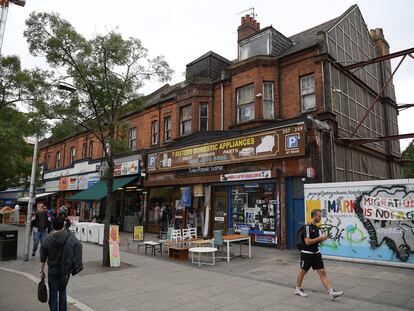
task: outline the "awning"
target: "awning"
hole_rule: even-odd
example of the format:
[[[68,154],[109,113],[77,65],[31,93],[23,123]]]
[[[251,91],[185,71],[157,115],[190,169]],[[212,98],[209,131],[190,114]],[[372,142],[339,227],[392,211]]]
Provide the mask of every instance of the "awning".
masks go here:
[[[82,191],[68,198],[68,200],[81,201],[88,201],[93,200],[91,201],[100,200],[107,196],[107,186],[106,182],[101,180],[90,188]],[[118,178],[114,179],[113,186],[113,191],[115,191],[119,188],[131,182],[137,178],[137,176],[128,177]]]
[[[50,192],[48,193],[44,193],[36,194],[36,199],[43,198],[41,197],[46,197],[54,194],[56,192]],[[29,196],[28,196],[26,197],[25,197],[17,199],[18,202],[28,202],[29,200]]]

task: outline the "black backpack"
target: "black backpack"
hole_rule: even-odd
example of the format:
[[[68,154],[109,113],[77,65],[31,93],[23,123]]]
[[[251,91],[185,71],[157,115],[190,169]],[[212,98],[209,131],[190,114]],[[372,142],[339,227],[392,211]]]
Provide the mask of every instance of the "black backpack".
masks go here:
[[[305,235],[305,229],[307,225],[306,223],[305,225],[301,226],[297,232],[296,237],[296,248],[299,250],[303,250],[305,247],[305,243],[304,239]]]

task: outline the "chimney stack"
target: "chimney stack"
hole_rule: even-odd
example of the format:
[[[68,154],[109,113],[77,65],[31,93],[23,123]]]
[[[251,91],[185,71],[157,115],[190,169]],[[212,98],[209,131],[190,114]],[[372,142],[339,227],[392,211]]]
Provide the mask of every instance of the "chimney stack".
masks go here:
[[[255,18],[249,15],[248,15],[241,17],[241,24],[238,28],[238,42],[239,42],[249,37],[250,37],[260,31],[260,23],[258,23]]]
[[[383,29],[381,28],[375,28],[377,29],[372,29],[370,30],[370,34],[376,46],[378,56],[381,56],[388,55],[390,47],[384,36]]]

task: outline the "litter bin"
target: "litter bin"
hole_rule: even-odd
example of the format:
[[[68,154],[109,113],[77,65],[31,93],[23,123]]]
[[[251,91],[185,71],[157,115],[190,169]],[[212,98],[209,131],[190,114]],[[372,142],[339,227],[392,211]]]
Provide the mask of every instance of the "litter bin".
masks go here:
[[[1,261],[12,260],[17,259],[17,247],[18,231],[14,228],[9,226],[1,225],[0,226],[0,259]]]

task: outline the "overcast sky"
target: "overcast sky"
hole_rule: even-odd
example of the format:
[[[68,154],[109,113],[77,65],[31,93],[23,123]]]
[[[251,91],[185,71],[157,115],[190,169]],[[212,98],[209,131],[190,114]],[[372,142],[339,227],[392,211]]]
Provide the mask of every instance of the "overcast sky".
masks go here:
[[[10,6],[2,51],[3,55],[15,54],[20,56],[24,67],[29,68],[37,66],[45,67],[44,61],[34,58],[29,54],[23,32],[25,27],[24,22],[32,11],[58,12],[62,17],[69,20],[76,29],[87,38],[117,27],[125,37],[135,37],[140,39],[153,56],[163,54],[175,72],[170,84],[184,80],[185,65],[206,52],[211,50],[231,60],[237,58],[237,28],[240,23],[241,12],[253,6],[262,28],[271,25],[286,36],[290,36],[338,16],[353,4],[358,4],[369,28],[383,27],[385,36],[390,45],[392,52],[414,47],[414,36],[412,24],[414,15],[414,1],[406,0],[335,1],[331,0],[247,1],[243,0],[233,1],[195,1],[119,0],[115,1],[103,0],[28,0],[25,7]],[[414,59],[407,57],[395,76],[394,81],[398,103],[414,103]],[[399,117],[400,133],[414,133],[414,107],[401,113]],[[147,94],[157,89],[161,85],[155,81],[145,85],[142,92]],[[403,150],[411,140],[405,140],[400,142]],[[398,59],[393,61],[394,68]]]

